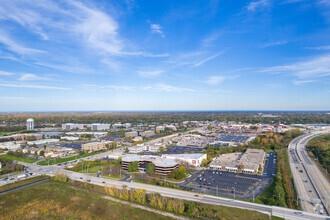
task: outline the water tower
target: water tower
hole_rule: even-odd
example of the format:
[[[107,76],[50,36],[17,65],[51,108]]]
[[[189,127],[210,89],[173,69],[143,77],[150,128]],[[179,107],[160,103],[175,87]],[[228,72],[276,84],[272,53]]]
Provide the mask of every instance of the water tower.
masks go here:
[[[26,122],[27,130],[34,130],[34,119],[30,119],[32,118],[28,119],[27,120]]]

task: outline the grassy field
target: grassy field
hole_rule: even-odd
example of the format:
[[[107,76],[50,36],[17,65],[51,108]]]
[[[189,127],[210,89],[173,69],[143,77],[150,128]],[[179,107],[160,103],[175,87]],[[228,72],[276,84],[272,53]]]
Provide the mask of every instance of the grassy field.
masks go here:
[[[106,179],[119,180],[124,178],[126,176],[124,175],[120,175],[122,176],[118,175],[113,175],[109,176],[108,174],[102,174],[101,177]]]
[[[2,195],[0,197],[0,219],[160,219],[172,219],[167,217],[151,212],[133,207],[109,200],[103,199],[101,195],[85,190],[70,184],[57,182],[50,180],[45,182]]]
[[[93,219],[169,219],[171,218],[128,205],[102,198],[104,194],[102,192],[104,187],[84,187],[83,184],[77,185],[69,183],[64,183],[48,180],[48,181],[17,190],[0,196],[0,219]],[[192,202],[187,207],[187,213],[183,213],[188,216],[207,216],[212,219],[273,219],[277,219],[261,213],[254,211],[247,210]]]
[[[0,187],[0,192],[2,192],[18,187],[35,182],[39,181],[40,180],[46,179],[49,177],[45,176],[38,176],[36,177],[31,178],[27,179],[26,179],[16,182],[5,185]]]
[[[30,163],[32,163],[38,160],[30,158],[22,157],[14,156],[6,154],[2,155],[0,155],[0,158],[13,160],[25,162]]]

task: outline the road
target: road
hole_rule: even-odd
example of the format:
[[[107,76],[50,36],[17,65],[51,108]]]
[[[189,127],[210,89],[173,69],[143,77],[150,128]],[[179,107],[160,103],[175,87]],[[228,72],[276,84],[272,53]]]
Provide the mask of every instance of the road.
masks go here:
[[[164,196],[193,201],[244,209],[253,210],[287,219],[328,219],[327,216],[322,216],[304,208],[305,211],[296,210],[274,206],[265,205],[220,197],[185,191],[145,184],[130,182],[125,182],[117,180],[104,179],[99,177],[90,176],[86,174],[65,170],[63,166],[51,165],[53,166],[40,166],[36,164],[31,164],[22,162],[18,162],[28,167],[29,172],[31,172],[39,174],[54,175],[58,172],[66,175],[71,179],[83,182],[87,181],[93,184],[103,186],[105,185],[110,186],[115,185],[119,188],[125,185],[129,189],[136,189],[140,188],[144,189],[149,193],[159,193]],[[320,188],[321,194],[324,195],[324,190],[329,189],[327,185],[321,186],[324,180],[315,178],[324,175],[317,173],[316,168],[318,169],[314,163],[313,167],[313,161],[309,160],[305,153],[301,149],[314,134],[308,134],[300,137],[291,142],[289,148],[289,153],[291,149],[298,149],[299,157],[303,157],[304,162],[299,164],[299,166],[303,166],[302,164],[306,163],[305,168],[307,170],[302,173],[308,173],[310,178],[315,181],[321,181],[314,185]],[[293,172],[294,174],[295,182],[299,182],[298,189],[298,193],[302,192],[306,194],[299,194],[299,196],[304,202],[305,196],[308,192],[309,187],[304,187],[301,180],[303,180],[309,176],[300,176],[298,172]],[[91,160],[100,159],[110,154],[110,152],[99,154],[86,158],[82,158],[79,160]],[[291,170],[296,170],[294,161],[298,156],[297,154],[295,157],[290,155]],[[324,200],[328,202],[328,194],[329,190],[327,190],[325,194]],[[313,190],[310,196],[316,196],[316,190]],[[315,172],[314,174],[310,174],[310,172]],[[121,151],[121,149],[115,149]]]
[[[308,212],[315,213],[322,213],[329,214],[330,185],[328,180],[316,164],[308,155],[305,148],[308,141],[321,134],[330,133],[330,130],[324,130],[322,131],[318,131],[303,135],[293,140],[288,146],[290,165],[292,172],[300,203],[303,210]]]
[[[87,181],[92,184],[103,186],[105,185],[110,186],[115,185],[119,188],[125,185],[129,189],[136,189],[140,188],[144,189],[149,193],[159,193],[164,196],[169,197],[187,200],[200,202],[209,204],[226,206],[257,211],[271,215],[282,217],[288,219],[328,219],[324,216],[321,216],[316,214],[307,212],[303,212],[296,210],[285,208],[265,205],[231,199],[208,195],[198,193],[190,192],[157,186],[138,183],[130,182],[125,182],[116,180],[106,179],[98,177],[91,176],[83,173],[79,173],[67,170],[62,169],[62,167],[54,165],[52,166],[41,166],[34,164],[27,164],[22,162],[22,164],[27,165],[30,172],[41,174],[53,175],[57,172],[67,175],[71,179],[78,181],[85,182]]]

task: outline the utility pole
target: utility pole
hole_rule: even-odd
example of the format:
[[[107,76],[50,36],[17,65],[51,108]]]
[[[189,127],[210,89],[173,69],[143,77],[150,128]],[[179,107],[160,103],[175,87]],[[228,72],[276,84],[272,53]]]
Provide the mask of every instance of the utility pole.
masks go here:
[[[297,200],[296,204],[298,207],[298,194],[297,196]]]
[[[218,195],[218,184],[217,186],[217,197]]]
[[[253,202],[255,202],[255,198],[254,189],[253,192]]]
[[[232,188],[234,192],[234,200],[235,198],[235,187],[232,187]]]

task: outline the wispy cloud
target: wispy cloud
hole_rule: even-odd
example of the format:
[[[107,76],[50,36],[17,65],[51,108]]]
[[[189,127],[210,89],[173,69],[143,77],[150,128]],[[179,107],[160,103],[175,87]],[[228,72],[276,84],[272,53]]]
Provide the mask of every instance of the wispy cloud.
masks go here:
[[[126,86],[121,85],[123,86],[113,85],[108,85],[104,88],[108,88],[117,90],[121,90],[130,91],[136,89],[134,88],[136,87]]]
[[[46,77],[39,76],[35,74],[27,73],[23,74],[19,79],[19,81],[36,81],[47,80],[51,80],[50,78]]]
[[[226,76],[216,75],[212,75],[214,76],[210,76],[205,80],[199,80],[199,82],[205,83],[209,85],[217,85],[225,81],[226,80],[231,80],[235,79],[240,76],[238,75]]]
[[[221,52],[217,53],[204,59],[200,61],[199,61],[193,65],[193,67],[197,67],[200,66],[205,63],[213,59],[214,59],[219,56],[223,54],[224,54],[224,52]]]
[[[41,85],[29,84],[24,84],[8,83],[0,83],[0,87],[4,87],[21,88],[38,89],[44,89],[49,90],[47,89],[60,90],[72,90],[71,88],[67,88],[54,86]]]
[[[160,35],[161,37],[165,38],[165,34],[164,34],[160,25],[158,24],[152,24],[150,25],[151,31],[152,33],[156,33]]]
[[[293,83],[296,85],[302,85],[303,84],[316,82],[316,80],[293,80]]]
[[[153,77],[158,76],[164,72],[163,70],[155,70],[153,71],[139,71],[137,72],[140,76],[145,77]]]
[[[82,84],[83,87],[88,88],[94,88],[106,90],[110,89],[115,90],[120,90],[131,91],[135,89],[135,87],[128,86],[122,85],[103,85],[87,84]]]
[[[261,9],[265,7],[270,5],[270,0],[260,0],[258,1],[253,1],[246,6],[247,10],[251,11],[255,11],[259,9]]]
[[[276,66],[263,69],[261,72],[282,73],[288,74],[296,76],[300,78],[310,78],[321,77],[330,76],[330,55],[324,55],[315,58],[311,58],[304,61],[282,66]]]
[[[4,45],[5,45],[6,49],[7,49],[10,51],[20,55],[24,55],[40,53],[44,53],[45,51],[40,50],[31,48],[25,47],[14,41],[13,41],[11,37],[8,37],[8,35],[2,31],[0,33],[0,43]]]
[[[278,41],[266,43],[261,46],[263,48],[272,47],[277,46],[284,45],[288,43],[289,42],[285,40],[283,41]]]
[[[203,81],[201,81],[201,82],[211,85],[217,85],[223,82],[226,78],[225,76],[210,76],[209,78]]]
[[[46,67],[52,69],[58,70],[71,73],[96,73],[96,71],[95,70],[85,66],[83,64],[79,65],[71,64],[73,65],[63,64],[64,65],[59,64],[55,64],[43,62],[35,62],[35,64],[41,66]]]
[[[193,89],[178,87],[173,86],[164,84],[156,84],[158,85],[144,87],[143,89],[146,90],[151,90],[165,92],[191,92],[195,91]]]
[[[0,75],[3,76],[8,76],[13,75],[15,74],[11,72],[1,71],[0,70]]]
[[[317,50],[330,50],[330,46],[321,46],[317,47],[307,47],[304,49]]]

